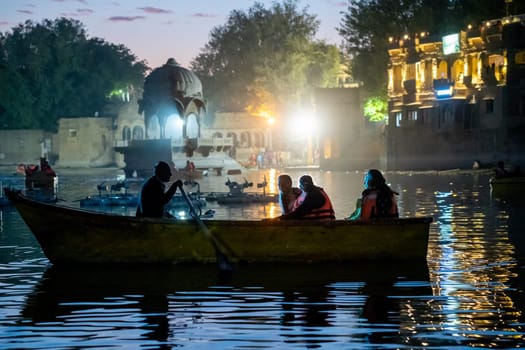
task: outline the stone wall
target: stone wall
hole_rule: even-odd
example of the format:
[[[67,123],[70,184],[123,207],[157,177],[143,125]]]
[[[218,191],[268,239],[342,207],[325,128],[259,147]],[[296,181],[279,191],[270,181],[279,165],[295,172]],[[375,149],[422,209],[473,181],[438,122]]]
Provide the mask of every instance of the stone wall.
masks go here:
[[[43,130],[0,130],[0,165],[16,165],[21,163],[32,164],[38,164],[40,158],[42,154],[42,144],[48,139],[48,144],[52,143],[53,136],[45,133]]]
[[[56,147],[59,158],[56,164],[61,167],[99,167],[115,165],[115,152],[113,148],[114,140],[114,133],[112,127],[112,118],[93,118],[61,118],[59,122],[59,129],[56,139]]]

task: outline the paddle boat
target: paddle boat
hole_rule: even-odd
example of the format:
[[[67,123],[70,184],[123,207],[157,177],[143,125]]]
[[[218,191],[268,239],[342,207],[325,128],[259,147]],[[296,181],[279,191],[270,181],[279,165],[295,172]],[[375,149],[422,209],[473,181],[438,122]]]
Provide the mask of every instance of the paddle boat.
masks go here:
[[[203,171],[201,170],[196,170],[180,169],[176,169],[173,173],[172,177],[184,180],[192,180],[199,179],[203,177]]]
[[[128,193],[129,185],[126,181],[120,181],[109,186],[103,182],[97,185],[98,194],[94,195],[90,195],[84,198],[79,201],[80,207],[98,207],[113,206],[136,207],[138,203],[138,194],[134,193]],[[184,199],[180,194],[176,194],[167,205],[167,209],[176,209],[182,207],[186,207],[187,205]],[[200,209],[205,207],[207,203],[205,198],[197,193],[190,193],[189,195],[195,207]],[[109,193],[104,193],[105,191],[109,191]],[[187,180],[184,184],[188,184]]]
[[[25,196],[19,191],[5,189],[6,194],[36,238],[48,259],[54,264],[144,264],[211,263],[221,260],[216,247],[234,264],[279,262],[290,263],[309,263],[375,260],[426,260],[431,217],[420,217],[364,221],[335,220],[331,221],[316,221],[300,220],[290,221],[268,220],[203,220],[198,216],[185,220],[175,220],[167,218],[140,218],[93,211],[37,201]]]
[[[217,201],[218,204],[258,204],[277,203],[279,198],[278,194],[266,194],[265,189],[267,185],[266,176],[263,182],[257,184],[257,187],[263,189],[263,193],[249,192],[245,192],[245,189],[253,186],[253,182],[248,182],[245,177],[243,184],[235,181],[230,181],[229,177],[225,185],[229,187],[229,192],[226,193],[216,192],[205,194],[205,198],[209,201]]]

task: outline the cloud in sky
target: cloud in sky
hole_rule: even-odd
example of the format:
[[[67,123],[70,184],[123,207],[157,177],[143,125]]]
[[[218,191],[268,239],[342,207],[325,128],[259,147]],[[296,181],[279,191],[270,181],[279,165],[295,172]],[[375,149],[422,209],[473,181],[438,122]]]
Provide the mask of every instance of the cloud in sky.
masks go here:
[[[236,10],[246,11],[257,1],[268,7],[277,0],[199,0],[191,1],[157,0],[153,1],[137,0],[0,0],[0,31],[5,32],[27,20],[39,23],[44,19],[55,19],[59,17],[74,18],[80,20],[87,30],[89,36],[105,39],[109,42],[126,46],[141,60],[145,59],[152,68],[157,67],[165,63],[168,57],[174,57],[184,66],[188,67],[192,59],[196,56],[209,40],[209,33],[216,26],[224,25],[231,11]],[[341,18],[340,12],[347,8],[347,0],[298,0],[299,8],[307,7],[309,13],[317,15],[322,22],[316,37],[338,45],[341,39],[335,29]]]
[[[78,9],[77,12],[79,15],[89,15],[94,13],[94,10],[90,9]]]
[[[138,9],[143,11],[147,13],[154,14],[169,14],[173,13],[173,11],[159,8],[151,7],[139,7]]]
[[[63,17],[82,17],[92,15],[94,12],[94,10],[85,8],[83,9],[78,9],[74,11],[70,12],[62,12],[60,15]]]
[[[191,17],[202,18],[216,18],[219,16],[217,15],[206,13],[194,13],[190,15]]]
[[[143,20],[147,18],[144,16],[111,16],[113,17],[109,17],[109,20],[113,22],[130,22],[138,20]]]
[[[86,5],[89,3],[85,0],[52,0],[50,1],[62,3],[69,2],[76,2],[81,3]]]

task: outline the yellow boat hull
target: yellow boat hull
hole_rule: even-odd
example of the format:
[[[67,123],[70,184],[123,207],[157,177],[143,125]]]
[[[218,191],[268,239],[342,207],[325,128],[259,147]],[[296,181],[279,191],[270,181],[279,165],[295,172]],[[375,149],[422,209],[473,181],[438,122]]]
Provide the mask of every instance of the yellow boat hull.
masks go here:
[[[216,261],[216,253],[210,238],[202,232],[194,221],[177,221],[169,219],[140,218],[96,212],[34,201],[14,191],[6,190],[6,194],[13,203],[35,236],[49,260],[54,263],[184,263],[188,262],[207,263]],[[399,260],[426,259],[431,217],[422,217],[361,222],[340,220],[330,221],[246,221],[208,220],[204,221],[210,232],[226,249],[230,260],[237,263],[276,262],[305,263],[362,260]]]

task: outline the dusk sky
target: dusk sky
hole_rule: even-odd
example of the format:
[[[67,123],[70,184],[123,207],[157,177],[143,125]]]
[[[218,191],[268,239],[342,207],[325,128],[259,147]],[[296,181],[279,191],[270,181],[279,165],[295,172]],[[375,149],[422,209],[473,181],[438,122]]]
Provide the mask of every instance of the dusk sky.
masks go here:
[[[150,67],[155,68],[165,63],[168,58],[173,57],[184,67],[188,67],[190,62],[200,51],[209,40],[209,33],[213,27],[225,24],[228,15],[233,9],[248,10],[256,1],[249,0],[112,0],[0,0],[0,32],[10,32],[13,27],[27,20],[40,22],[44,19],[55,19],[61,17],[73,18],[83,23],[89,37],[100,37],[111,43],[125,45],[140,59],[146,60]],[[316,37],[325,40],[329,43],[339,45],[341,41],[336,29],[340,25],[341,11],[347,11],[347,0],[299,0],[299,8],[308,7],[308,13],[316,15],[321,24]],[[275,1],[271,0],[260,0],[268,8]]]

